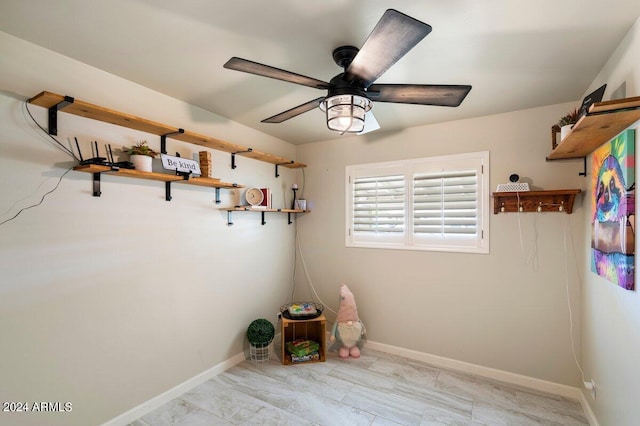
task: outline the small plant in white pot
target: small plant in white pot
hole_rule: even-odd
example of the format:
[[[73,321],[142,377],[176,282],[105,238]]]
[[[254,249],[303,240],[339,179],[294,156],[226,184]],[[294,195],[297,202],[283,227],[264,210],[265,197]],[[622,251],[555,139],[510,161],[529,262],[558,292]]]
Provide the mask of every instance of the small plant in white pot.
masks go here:
[[[122,147],[122,151],[130,155],[130,160],[133,164],[136,170],[147,172],[152,172],[152,159],[156,157],[158,153],[148,146],[146,140],[142,140],[129,147]]]
[[[560,128],[561,141],[566,137],[572,128],[574,124],[579,120],[580,115],[577,109],[573,109],[575,110],[570,111],[564,116],[560,119],[558,123],[557,123]]]

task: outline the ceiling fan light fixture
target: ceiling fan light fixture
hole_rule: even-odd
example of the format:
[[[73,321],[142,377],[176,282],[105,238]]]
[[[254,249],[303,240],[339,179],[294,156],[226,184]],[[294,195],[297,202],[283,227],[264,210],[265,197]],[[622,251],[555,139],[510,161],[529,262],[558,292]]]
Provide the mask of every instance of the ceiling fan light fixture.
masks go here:
[[[341,94],[328,97],[320,104],[320,107],[326,114],[327,127],[331,130],[343,133],[357,133],[362,132],[365,126],[365,114],[372,109],[372,104],[371,100],[364,96],[345,94]]]

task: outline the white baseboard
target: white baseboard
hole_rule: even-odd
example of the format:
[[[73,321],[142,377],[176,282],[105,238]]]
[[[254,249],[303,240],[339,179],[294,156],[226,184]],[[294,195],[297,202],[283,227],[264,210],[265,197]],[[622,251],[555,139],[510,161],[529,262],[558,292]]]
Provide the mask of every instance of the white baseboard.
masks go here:
[[[589,422],[590,426],[600,426],[598,421],[593,411],[586,393],[588,392],[580,391],[580,402],[586,417]]]
[[[579,388],[560,384],[530,377],[497,369],[491,368],[430,354],[379,343],[368,340],[365,347],[415,360],[426,362],[435,366],[472,374],[487,378],[521,386],[565,397],[580,402],[582,393]]]
[[[246,354],[242,352],[189,379],[169,390],[145,402],[122,414],[104,423],[102,426],[124,426],[140,418],[179,396],[187,392],[232,367],[238,364],[246,359]]]

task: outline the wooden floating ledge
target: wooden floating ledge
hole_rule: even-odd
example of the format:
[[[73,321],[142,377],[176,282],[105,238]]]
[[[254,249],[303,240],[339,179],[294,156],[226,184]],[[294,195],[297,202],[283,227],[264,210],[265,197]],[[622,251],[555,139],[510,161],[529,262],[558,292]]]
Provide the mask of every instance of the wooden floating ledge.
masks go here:
[[[185,180],[182,176],[167,173],[147,172],[131,169],[122,168],[115,170],[108,166],[102,165],[90,164],[88,165],[82,165],[74,167],[74,170],[91,174],[100,173],[140,179],[152,180],[166,182],[184,183],[185,184],[209,187],[218,188],[243,188],[243,185],[234,184],[234,183],[223,182],[219,179],[214,178],[196,177],[191,177]]]
[[[253,150],[249,147],[228,142],[188,131],[180,132],[180,128],[169,126],[132,115],[116,111],[75,99],[72,103],[62,106],[59,111],[116,125],[161,136],[165,136],[185,142],[266,162],[289,168],[304,168],[305,164],[267,153]],[[28,100],[29,103],[49,109],[65,101],[65,96],[50,92],[44,91]]]
[[[547,156],[547,160],[553,160],[585,157],[640,119],[640,97],[634,97],[617,100],[595,103],[591,106],[587,115],[581,117],[563,141]]]
[[[581,193],[581,189],[567,189],[565,190],[553,190],[533,191],[511,192],[495,192],[491,195],[494,199],[494,214],[513,212],[564,212],[568,214],[572,214],[576,195]]]
[[[264,212],[272,212],[293,213],[309,213],[311,210],[292,209],[282,208],[281,209],[275,208],[254,208],[246,206],[227,207],[221,208],[218,210],[229,211],[241,211]]]

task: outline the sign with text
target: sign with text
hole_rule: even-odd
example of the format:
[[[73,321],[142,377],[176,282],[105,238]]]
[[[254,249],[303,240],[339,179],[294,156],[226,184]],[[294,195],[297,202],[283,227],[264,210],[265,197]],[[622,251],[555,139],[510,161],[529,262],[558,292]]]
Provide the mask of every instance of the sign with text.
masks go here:
[[[172,156],[165,154],[161,154],[161,158],[164,169],[179,172],[196,174],[200,175],[201,171],[199,163],[197,161],[180,157]]]

